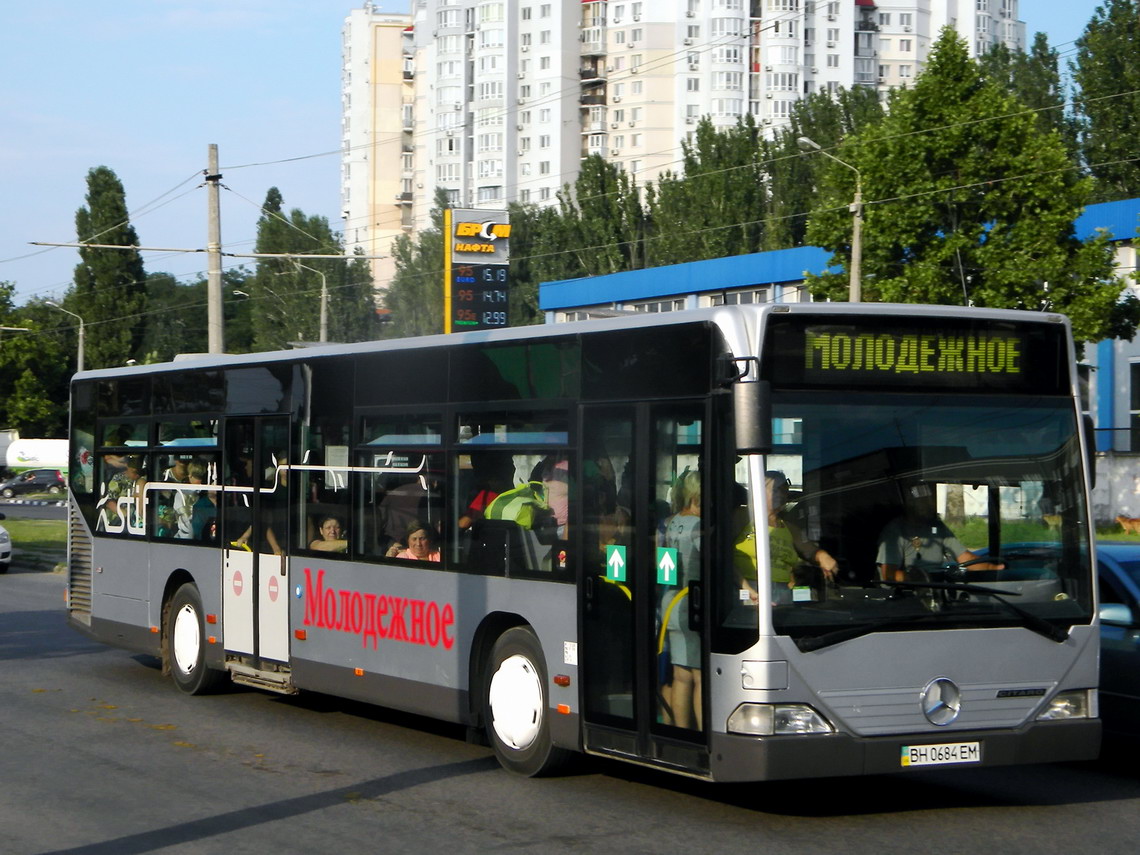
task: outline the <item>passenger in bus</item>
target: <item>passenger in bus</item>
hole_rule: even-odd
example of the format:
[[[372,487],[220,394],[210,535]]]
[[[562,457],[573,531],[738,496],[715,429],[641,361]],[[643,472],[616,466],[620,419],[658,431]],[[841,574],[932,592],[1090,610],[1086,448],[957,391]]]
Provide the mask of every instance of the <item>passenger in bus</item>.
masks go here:
[[[804,583],[820,575],[828,581],[833,581],[839,564],[826,550],[804,536],[788,507],[790,492],[789,483],[783,472],[772,470],[765,473],[765,485],[768,513],[769,555],[772,579],[771,596],[774,604],[786,604],[793,601],[795,587],[812,587]],[[739,506],[735,514],[734,563],[741,587],[753,604],[758,602],[755,532],[750,520],[746,506]]]
[[[188,467],[193,458],[191,455],[177,455],[171,462],[170,466],[164,470],[162,480],[183,483],[187,483],[189,479]]]
[[[190,508],[189,522],[190,538],[196,541],[202,540],[204,531],[209,521],[217,518],[217,492],[209,490],[199,490]],[[188,475],[190,483],[206,485],[209,469],[205,463],[195,460],[188,466]]]
[[[409,524],[404,539],[405,543],[394,543],[388,550],[386,557],[408,560],[441,562],[441,553],[437,545],[437,535],[430,525],[418,520]]]
[[[130,512],[132,516],[128,520],[128,529],[137,527],[137,520],[142,519],[144,494],[147,481],[145,474],[146,465],[145,458],[139,455],[130,455],[126,460],[125,477],[130,486],[130,495],[133,499]]]
[[[671,688],[663,694],[670,709],[666,710],[666,722],[681,728],[702,728],[701,657],[699,633],[689,626],[689,583],[700,578],[701,534],[701,482],[699,472],[685,469],[673,487],[672,506],[676,511],[665,521],[664,546],[677,550],[677,585],[662,586],[659,620],[667,633],[671,666]]]
[[[918,480],[903,485],[904,513],[887,524],[880,535],[876,560],[882,580],[903,582],[916,577],[922,581],[927,570],[943,568],[947,563],[960,564],[976,560],[978,556],[965,547],[938,515],[936,497],[933,485]],[[967,570],[1004,570],[1004,564],[982,561],[969,566]]]
[[[472,454],[471,463],[475,478],[473,492],[462,515],[458,518],[458,528],[462,531],[469,529],[476,521],[484,517],[487,507],[502,493],[512,488],[514,473],[514,461],[510,454],[491,452]]]
[[[563,457],[550,460],[543,469],[541,474],[545,500],[553,515],[556,527],[557,540],[567,540],[567,532],[569,501],[569,460]]]
[[[317,528],[317,537],[310,542],[309,548],[316,551],[347,552],[347,540],[344,536],[343,528],[339,519],[333,516],[323,516],[319,521]]]

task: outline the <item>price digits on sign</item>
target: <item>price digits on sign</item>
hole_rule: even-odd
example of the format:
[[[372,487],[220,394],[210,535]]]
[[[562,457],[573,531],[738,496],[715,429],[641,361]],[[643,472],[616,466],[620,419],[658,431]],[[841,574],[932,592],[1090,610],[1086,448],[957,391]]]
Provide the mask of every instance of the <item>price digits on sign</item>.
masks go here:
[[[454,268],[453,283],[453,320],[455,327],[465,330],[505,327],[509,324],[507,310],[509,281],[507,265],[461,265]]]

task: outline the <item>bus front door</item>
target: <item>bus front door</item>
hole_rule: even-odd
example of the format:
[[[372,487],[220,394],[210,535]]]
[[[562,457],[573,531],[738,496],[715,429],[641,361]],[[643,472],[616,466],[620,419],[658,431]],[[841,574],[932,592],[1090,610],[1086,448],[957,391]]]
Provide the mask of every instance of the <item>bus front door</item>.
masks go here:
[[[287,540],[288,420],[284,416],[227,420],[225,431],[225,475],[223,522],[223,641],[228,658],[240,657],[255,668],[267,661],[287,663],[289,656],[288,586],[286,553]]]
[[[585,748],[593,752],[639,758],[700,773],[708,769],[704,720],[707,649],[702,618],[702,592],[705,558],[701,498],[705,455],[705,404],[643,404],[625,407],[584,407],[581,430],[583,439],[581,498],[583,571],[580,589],[580,660],[584,690]]]

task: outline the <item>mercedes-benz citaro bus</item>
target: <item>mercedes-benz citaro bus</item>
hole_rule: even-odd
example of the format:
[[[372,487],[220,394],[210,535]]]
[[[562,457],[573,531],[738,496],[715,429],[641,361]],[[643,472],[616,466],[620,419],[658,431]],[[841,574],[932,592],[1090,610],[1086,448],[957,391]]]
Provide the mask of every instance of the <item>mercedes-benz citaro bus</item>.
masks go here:
[[[551,773],[578,751],[713,780],[756,780],[1087,759],[1098,752],[1096,608],[1088,494],[1089,434],[1080,415],[1071,329],[1059,314],[885,304],[768,304],[193,360],[80,373],[71,387],[69,624],[96,640],[157,656],[182,692],[203,694],[225,679],[285,694],[312,690],[460,723],[485,736],[504,767],[524,775]]]

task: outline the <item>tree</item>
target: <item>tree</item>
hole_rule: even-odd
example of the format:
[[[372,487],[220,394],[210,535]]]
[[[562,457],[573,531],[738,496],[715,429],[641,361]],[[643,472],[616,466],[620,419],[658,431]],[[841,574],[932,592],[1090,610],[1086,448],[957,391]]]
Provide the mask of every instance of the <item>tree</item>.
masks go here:
[[[770,191],[770,211],[763,248],[770,250],[805,245],[808,213],[814,205],[822,175],[826,168],[826,159],[816,156],[805,156],[798,143],[799,137],[807,137],[824,148],[830,148],[847,136],[882,121],[884,110],[876,92],[867,86],[840,90],[833,94],[824,92],[812,93],[794,103],[788,126],[762,145],[761,156],[767,168]]]
[[[57,309],[37,300],[17,309],[12,306],[13,285],[0,282],[0,325],[25,328],[22,332],[11,331],[0,334],[0,416],[4,427],[18,430],[23,436],[48,438],[63,436],[67,427],[68,387],[77,346],[74,321]]]
[[[597,154],[583,159],[573,187],[567,184],[559,194],[562,239],[570,256],[567,261],[578,276],[604,274],[641,268],[643,264],[643,216],[638,191],[632,177],[622,168]]]
[[[845,139],[834,154],[860,171],[866,204],[863,252],[863,299],[1047,310],[1068,313],[1078,339],[1095,340],[1115,329],[1136,327],[1137,301],[1121,298],[1122,284],[1112,277],[1112,250],[1104,237],[1083,243],[1075,238],[1073,222],[1090,196],[1090,181],[1074,176],[1059,133],[1043,131],[1033,112],[982,74],[953,30],[945,29],[913,89],[897,92],[883,121]],[[853,172],[829,161],[819,208],[811,215],[808,240],[836,252],[835,263],[849,264]],[[830,273],[807,278],[814,294],[840,300],[847,291],[847,274]]]
[[[75,268],[74,288],[65,300],[65,307],[85,318],[87,333],[85,368],[96,368],[122,365],[138,355],[144,328],[141,318],[146,306],[146,278],[142,258],[136,250],[80,248],[81,263]],[[123,186],[113,171],[103,165],[90,170],[87,177],[87,205],[77,211],[75,221],[79,241],[124,246],[138,246],[138,239],[134,228],[130,225]]]
[[[379,335],[379,325],[373,280],[368,260],[362,257],[348,262],[333,261],[329,263],[336,266],[328,278],[329,296],[328,318],[329,340],[336,342],[353,342],[375,340]]]
[[[1105,0],[1097,8],[1083,35],[1077,41],[1077,61],[1071,67],[1074,81],[1081,89],[1076,103],[1081,114],[1081,153],[1086,164],[1097,182],[1096,201],[1112,201],[1140,195],[1140,163],[1136,156],[1136,116],[1140,114],[1140,6],[1140,0]]]
[[[248,292],[251,306],[253,349],[257,351],[281,349],[296,341],[315,342],[319,340],[319,322],[322,287],[327,285],[329,296],[329,329],[341,335],[367,335],[375,318],[374,303],[361,297],[364,278],[358,263],[326,258],[303,259],[305,255],[339,255],[343,253],[342,245],[324,217],[306,215],[299,209],[294,209],[286,216],[283,212],[283,198],[277,187],[268,191],[259,223],[255,252],[293,254],[298,257],[260,259]]]
[[[654,230],[647,250],[655,265],[737,255],[759,251],[768,205],[764,168],[758,155],[759,134],[751,115],[747,114],[732,127],[718,129],[707,116],[697,124],[693,141],[682,140],[682,173],[665,172],[647,193],[647,207]]]
[[[1049,46],[1047,35],[1039,32],[1035,36],[1029,53],[1011,50],[1000,42],[978,59],[983,76],[1016,97],[1029,109],[1034,110],[1044,133],[1052,130],[1060,133],[1071,159],[1076,161],[1078,124],[1065,111],[1066,98],[1060,75],[1058,52]]]
[[[444,246],[442,229],[443,211],[450,205],[445,190],[437,188],[431,215],[431,227],[418,232],[415,239],[403,234],[395,239],[392,250],[396,271],[383,298],[384,305],[390,311],[390,323],[386,335],[394,337],[412,336],[439,333],[443,332],[443,296]]]

